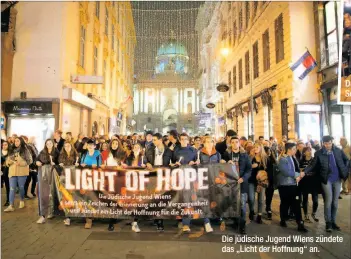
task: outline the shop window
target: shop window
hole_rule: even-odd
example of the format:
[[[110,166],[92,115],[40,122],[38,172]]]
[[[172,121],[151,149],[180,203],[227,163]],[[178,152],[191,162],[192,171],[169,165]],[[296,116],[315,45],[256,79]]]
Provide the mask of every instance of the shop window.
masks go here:
[[[276,57],[276,63],[278,63],[284,59],[284,37],[283,20],[283,16],[281,13],[275,21],[275,39]]]
[[[249,51],[247,51],[245,55],[245,84],[249,84],[250,82],[250,58]]]
[[[269,70],[270,68],[270,54],[269,37],[269,30],[267,29],[262,36],[262,40],[263,56],[263,71],[265,72]]]
[[[259,60],[258,45],[258,41],[256,41],[253,46],[253,75],[254,79],[258,78],[259,76]]]

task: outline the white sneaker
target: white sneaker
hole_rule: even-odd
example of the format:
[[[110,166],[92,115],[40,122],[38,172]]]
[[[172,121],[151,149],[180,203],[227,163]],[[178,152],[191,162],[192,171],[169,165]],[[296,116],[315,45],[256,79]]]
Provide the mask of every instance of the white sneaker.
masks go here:
[[[66,226],[70,226],[70,218],[66,218],[64,221],[64,223]]]
[[[20,209],[24,208],[25,206],[24,201],[20,201],[19,208]]]
[[[11,205],[10,205],[3,211],[6,212],[13,212],[15,210],[13,206]]]
[[[138,222],[133,222],[132,225],[132,231],[137,232],[135,233],[139,233],[141,231],[137,223]]]
[[[42,224],[46,222],[45,217],[41,216],[37,221],[38,224]]]
[[[205,229],[207,233],[213,232],[213,230],[210,223],[206,223],[205,225]]]
[[[51,214],[47,216],[47,219],[51,219],[54,218],[54,215]]]

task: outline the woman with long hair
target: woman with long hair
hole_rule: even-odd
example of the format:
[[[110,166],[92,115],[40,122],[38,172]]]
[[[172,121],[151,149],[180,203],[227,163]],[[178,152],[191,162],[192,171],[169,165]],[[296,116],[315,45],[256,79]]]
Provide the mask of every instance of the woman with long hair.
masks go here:
[[[39,215],[40,217],[37,222],[39,224],[43,224],[46,220],[46,216],[49,220],[55,216],[53,215],[54,209],[54,187],[52,171],[54,165],[58,164],[59,151],[55,148],[53,139],[46,139],[44,149],[40,152],[37,158],[36,164],[38,167],[38,180],[39,190],[38,194],[39,206]]]
[[[59,155],[58,161],[60,166],[63,167],[79,166],[78,159],[79,161],[79,156],[77,152],[71,142],[66,141],[64,144],[64,146]],[[64,220],[64,224],[67,226],[71,225],[70,224],[70,218],[68,217]]]
[[[1,173],[2,171],[1,181],[2,187],[4,183],[5,184],[6,194],[6,201],[4,205],[5,206],[9,206],[9,194],[10,190],[9,177],[9,169],[7,165],[6,164],[6,160],[8,156],[9,152],[9,143],[6,141],[2,141],[1,146]]]
[[[133,150],[128,157],[126,161],[126,163],[128,166],[137,167],[146,167],[146,160],[142,147],[140,143],[136,143],[133,147]]]
[[[8,175],[9,179],[10,190],[9,195],[9,205],[5,212],[10,212],[14,211],[14,205],[15,191],[18,185],[19,186],[20,192],[20,202],[19,207],[20,209],[24,208],[24,197],[25,193],[24,191],[24,187],[27,177],[29,174],[29,166],[32,162],[32,157],[30,152],[27,147],[23,138],[16,137],[14,141],[14,145],[12,149],[9,150],[5,165],[9,167]]]
[[[301,180],[298,185],[300,190],[302,194],[302,205],[305,216],[304,222],[311,223],[308,213],[308,195],[311,194],[313,203],[311,216],[315,222],[319,222],[319,218],[316,218],[316,214],[318,207],[318,194],[320,190],[318,188],[321,184],[319,179],[315,173],[307,173]],[[302,157],[299,164],[300,169],[302,170],[312,163],[313,158],[312,153],[312,147],[305,147],[302,152]]]
[[[274,152],[270,147],[264,147],[264,150],[267,156],[267,166],[266,170],[268,175],[268,186],[265,191],[266,201],[266,211],[268,219],[271,220],[272,218],[272,214],[271,205],[274,193],[274,174],[276,169],[277,163]]]
[[[105,142],[100,145],[100,149],[102,160],[102,164],[104,164],[107,159],[109,152],[109,144],[106,142]]]
[[[251,175],[248,181],[249,183],[249,208],[250,210],[249,217],[251,221],[254,219],[254,215],[255,195],[257,189],[258,183],[258,182],[256,178],[259,171],[266,171],[267,167],[267,156],[262,145],[258,143],[257,142],[254,146],[254,155],[252,159],[252,168]],[[262,224],[262,211],[263,203],[264,189],[266,188],[260,188],[260,192],[257,193],[258,213],[256,220],[257,223]]]

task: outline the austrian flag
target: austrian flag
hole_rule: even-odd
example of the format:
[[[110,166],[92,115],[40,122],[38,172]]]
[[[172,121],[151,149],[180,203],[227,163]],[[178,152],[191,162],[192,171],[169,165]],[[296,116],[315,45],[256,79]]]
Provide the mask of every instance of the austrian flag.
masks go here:
[[[290,67],[293,72],[297,75],[300,80],[303,80],[317,65],[317,63],[310,53],[309,51],[306,51],[302,57],[296,62],[292,65]]]

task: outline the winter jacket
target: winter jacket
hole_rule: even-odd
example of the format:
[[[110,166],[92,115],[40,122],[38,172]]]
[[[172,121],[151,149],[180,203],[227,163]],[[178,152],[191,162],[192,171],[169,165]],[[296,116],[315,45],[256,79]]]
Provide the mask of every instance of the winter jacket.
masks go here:
[[[251,160],[248,155],[244,150],[240,150],[239,159],[239,164],[240,178],[243,178],[244,181],[241,184],[241,193],[248,193],[248,179],[250,178],[251,174],[252,167]],[[232,156],[232,152],[230,151],[226,151],[223,156],[223,159],[227,162],[231,160]]]
[[[222,157],[226,151],[228,147],[227,146],[226,140],[222,141],[224,142],[220,142],[216,144],[215,149],[219,152]]]
[[[323,147],[323,148],[315,153],[315,155],[314,159],[310,165],[304,170],[305,173],[316,172],[317,174],[320,178],[322,183],[327,184],[329,176],[331,172],[330,165],[329,167],[329,162],[327,150]],[[338,170],[340,179],[346,179],[348,176],[349,168],[349,161],[347,157],[344,152],[340,149],[333,145],[332,150]]]
[[[145,163],[144,161],[145,165],[147,161],[148,164],[149,163],[153,166],[154,166],[155,158],[156,147],[151,147],[147,149],[145,153],[146,161]],[[164,148],[165,148],[163,155],[163,166],[169,166],[173,154],[171,150],[165,146]]]
[[[19,164],[18,166],[15,161],[14,164],[11,160],[10,162],[10,156],[8,156],[7,159],[6,163],[9,167],[9,178],[17,176],[28,176],[29,174],[29,166],[27,162],[20,156],[17,157],[17,162],[18,160]]]
[[[210,155],[207,151],[205,147],[201,149],[200,154],[200,164],[206,164],[219,163],[221,159],[221,154],[218,152],[217,152],[215,148],[212,149]]]

